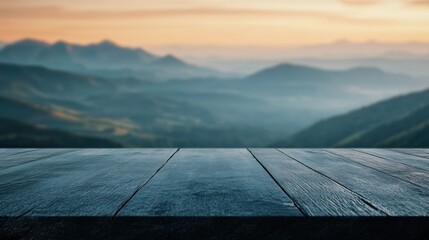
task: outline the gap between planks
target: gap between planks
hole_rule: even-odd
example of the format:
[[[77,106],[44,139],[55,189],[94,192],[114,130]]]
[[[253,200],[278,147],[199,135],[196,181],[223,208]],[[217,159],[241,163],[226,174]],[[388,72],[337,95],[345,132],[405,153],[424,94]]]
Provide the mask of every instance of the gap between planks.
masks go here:
[[[391,150],[395,152],[396,152],[412,156],[417,157],[423,158],[429,160],[429,154],[428,156],[419,154],[416,154],[409,151],[409,149],[389,149]]]
[[[301,213],[303,215],[307,217],[309,214],[304,210],[302,206],[300,206],[294,197],[289,194],[281,185],[277,180],[268,170],[259,160],[248,147],[247,150],[253,157],[258,163],[266,172],[276,184],[283,192],[285,195],[291,199],[294,205]]]
[[[426,171],[428,170],[423,167],[419,166],[408,163],[403,161],[399,161],[395,159],[388,157],[387,157],[380,153],[380,154],[373,153],[371,152],[365,151],[365,149],[351,149],[360,153],[370,155],[374,157],[381,158],[388,161],[396,162],[396,163],[405,165],[411,168],[416,168],[421,170],[422,171]],[[403,155],[411,157],[419,158],[423,159],[423,157],[416,156],[395,151],[390,151],[398,155]]]
[[[390,215],[388,214],[373,204],[368,200],[365,197],[349,188],[343,184],[337,181],[325,174],[307,165],[295,158],[276,148],[276,150],[283,154],[299,163],[313,171],[327,178],[343,187],[356,196],[367,205],[371,208],[387,216]]]
[[[148,184],[163,167],[171,160],[176,153],[180,151],[180,148],[179,148],[174,152],[173,152],[163,164],[150,176],[147,180],[140,183],[132,193],[114,212],[112,216],[112,218],[115,218],[119,213],[126,205],[127,203],[131,201],[131,200],[144,186]]]
[[[24,149],[26,150],[22,149],[10,149],[12,150],[10,151],[15,150],[17,151],[9,154],[9,153],[2,154],[1,157],[6,157],[7,155],[7,157],[16,155],[18,154],[31,152],[41,150],[39,149]]]
[[[372,166],[368,166],[371,164],[366,164],[359,161],[352,157],[347,156],[344,154],[338,153],[329,149],[323,149],[323,151],[324,151],[342,158],[350,160],[358,164],[372,169],[378,172],[385,174],[389,176],[408,183],[413,185],[419,188],[427,190],[429,189],[429,187],[425,187],[425,185],[423,184],[417,183],[408,179],[405,177],[396,175],[395,173],[392,173],[392,171],[380,169],[376,167]],[[409,165],[403,163],[395,162],[398,166],[402,165],[408,168],[417,170],[422,173],[426,172],[426,170]],[[381,157],[365,153],[365,155],[366,155],[384,160],[391,162],[392,161]],[[358,153],[364,155],[364,153],[357,151],[353,149],[347,149],[347,150]],[[423,178],[423,180],[427,180],[425,179]]]

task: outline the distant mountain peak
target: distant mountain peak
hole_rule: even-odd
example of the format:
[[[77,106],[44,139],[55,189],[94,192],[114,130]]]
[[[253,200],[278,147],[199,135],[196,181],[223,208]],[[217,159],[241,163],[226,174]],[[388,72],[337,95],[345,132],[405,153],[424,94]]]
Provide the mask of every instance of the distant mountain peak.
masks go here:
[[[56,42],[51,46],[54,47],[65,47],[71,45],[65,41],[61,40],[60,40]]]
[[[290,78],[315,79],[325,73],[326,71],[317,68],[309,67],[303,65],[299,65],[287,63],[282,63],[275,66],[268,68],[262,70],[248,77],[248,79],[261,80],[268,80],[266,79],[275,80],[284,80]]]
[[[58,41],[56,42],[44,51],[39,55],[49,59],[47,60],[52,60],[48,58],[50,58],[54,56],[62,57],[66,58],[70,58],[69,53],[70,55],[73,51],[73,49],[74,45],[64,41]],[[63,54],[67,54],[63,56],[60,55]]]
[[[48,46],[49,44],[45,42],[39,40],[28,38],[24,39],[23,39],[15,42],[10,45],[33,45]]]
[[[276,69],[293,70],[299,69],[303,70],[307,70],[311,69],[316,70],[316,68],[306,66],[302,65],[295,64],[289,63],[281,63],[277,65],[276,65],[270,68],[272,69]]]
[[[103,46],[118,47],[118,46],[119,45],[114,42],[108,39],[105,39],[101,41],[98,43],[98,45]]]
[[[376,67],[368,66],[357,66],[359,67],[354,67],[347,70],[346,70],[347,72],[364,73],[369,74],[367,73],[376,74],[380,74],[387,73],[382,70]]]
[[[155,61],[155,63],[159,64],[172,65],[187,65],[186,63],[177,57],[173,55],[169,54],[162,57]]]
[[[177,57],[171,54],[166,54],[168,55],[165,55],[162,59],[170,61],[180,61],[181,63],[181,60]]]

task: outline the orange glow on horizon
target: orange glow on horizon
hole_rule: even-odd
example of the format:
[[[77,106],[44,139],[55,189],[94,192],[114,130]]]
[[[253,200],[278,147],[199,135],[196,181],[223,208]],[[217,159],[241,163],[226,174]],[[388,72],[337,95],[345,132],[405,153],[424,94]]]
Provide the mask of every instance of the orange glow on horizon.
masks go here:
[[[331,42],[341,39],[362,42],[370,39],[386,42],[403,42],[414,41],[429,42],[429,4],[423,4],[424,1],[396,0],[317,0],[295,1],[287,3],[277,0],[239,0],[235,1],[193,0],[176,1],[172,0],[150,1],[125,0],[121,1],[107,0],[84,1],[80,0],[20,0],[12,1],[0,0],[0,40],[13,41],[24,38],[33,38],[53,42],[59,39],[77,43],[85,43],[96,42],[102,39],[110,39],[123,45],[144,46],[180,45],[189,46],[264,46],[268,47],[316,44]]]

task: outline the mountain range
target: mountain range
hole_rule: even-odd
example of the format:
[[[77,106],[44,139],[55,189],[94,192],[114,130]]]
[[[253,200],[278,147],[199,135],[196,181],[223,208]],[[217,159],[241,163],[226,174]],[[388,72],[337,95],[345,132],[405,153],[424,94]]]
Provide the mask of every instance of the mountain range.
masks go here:
[[[287,63],[275,65],[241,78],[197,77],[188,72],[190,65],[171,55],[159,57],[140,49],[125,48],[108,41],[84,46],[61,42],[54,44],[27,40],[9,45],[0,52],[3,59],[0,65],[0,117],[36,127],[42,127],[110,141],[126,147],[260,147],[289,137],[319,121],[391,97],[429,87],[428,81],[402,74],[394,74],[371,67],[360,67],[342,70],[329,70]],[[170,78],[159,77],[172,73]],[[107,69],[95,69],[101,65]],[[389,115],[387,119],[393,119],[394,115]],[[312,142],[304,143],[311,147]]]
[[[235,72],[242,74],[248,74],[284,62],[294,63],[321,68],[334,69],[343,69],[364,66],[376,67],[389,72],[394,72],[414,76],[429,76],[429,69],[426,68],[429,60],[429,44],[424,42],[413,42],[393,43],[372,41],[360,42],[353,42],[346,40],[340,40],[332,43],[290,47],[278,47],[252,46],[232,47],[214,46],[210,47],[204,46],[173,46],[154,48],[162,52],[173,52],[182,56],[186,56],[187,60],[224,71]]]
[[[319,99],[318,104],[327,104],[329,108],[334,109],[333,104],[338,104],[337,100],[341,100],[341,103],[346,105],[345,108],[357,107],[356,103],[359,105],[367,104],[392,96],[399,94],[413,91],[428,87],[429,82],[418,78],[414,78],[403,74],[395,74],[387,72],[371,67],[359,67],[342,70],[329,70],[287,63],[277,65],[262,70],[249,76],[242,80],[246,88],[252,87],[258,91],[273,95],[277,93],[280,97],[287,98],[294,96],[304,97],[308,99],[316,100]]]
[[[223,74],[214,70],[189,64],[178,58],[171,55],[161,56],[157,56],[140,48],[129,48],[120,46],[110,41],[106,40],[96,44],[82,45],[73,44],[61,41],[51,44],[36,40],[26,39],[5,46],[0,52],[0,61],[10,63],[28,65],[36,65],[43,66],[54,69],[85,73],[87,74],[105,77],[131,77],[140,78],[144,75],[145,79],[156,80],[160,81],[175,78],[186,79],[196,77],[200,77],[223,76]]]
[[[361,58],[345,58],[329,59],[318,57],[320,58],[313,58],[291,59],[288,61],[298,64],[304,64],[315,67],[329,69],[339,69],[352,68],[358,66],[370,66],[390,72],[406,74],[411,76],[428,78],[429,74],[429,70],[427,67],[429,63],[429,54],[425,55],[420,55],[401,53],[394,54]]]

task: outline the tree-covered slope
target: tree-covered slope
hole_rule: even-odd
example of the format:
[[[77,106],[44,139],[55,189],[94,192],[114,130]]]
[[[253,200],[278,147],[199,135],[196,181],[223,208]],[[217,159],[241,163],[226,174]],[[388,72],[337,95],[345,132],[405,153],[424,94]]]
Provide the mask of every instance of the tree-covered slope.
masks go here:
[[[110,148],[121,147],[121,145],[112,141],[100,138],[90,137],[73,134],[63,131],[46,128],[22,123],[17,121],[4,118],[0,118],[0,147],[3,148],[66,148],[95,148],[99,147],[101,148],[108,147]]]
[[[333,117],[319,122],[286,140],[277,142],[272,146],[281,147],[407,147],[428,146],[427,141],[427,131],[429,119],[429,90],[415,93],[394,98],[365,107],[340,116]]]

